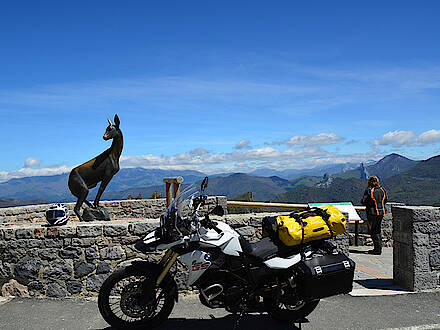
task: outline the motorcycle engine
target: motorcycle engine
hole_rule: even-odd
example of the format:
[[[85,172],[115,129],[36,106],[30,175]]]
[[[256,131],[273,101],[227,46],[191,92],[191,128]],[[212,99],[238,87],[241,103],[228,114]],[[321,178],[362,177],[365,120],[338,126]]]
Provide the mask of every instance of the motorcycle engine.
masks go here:
[[[200,300],[203,304],[211,308],[234,306],[239,303],[244,295],[244,290],[245,286],[237,286],[237,279],[228,271],[224,269],[224,257],[220,256],[202,276],[199,282]]]

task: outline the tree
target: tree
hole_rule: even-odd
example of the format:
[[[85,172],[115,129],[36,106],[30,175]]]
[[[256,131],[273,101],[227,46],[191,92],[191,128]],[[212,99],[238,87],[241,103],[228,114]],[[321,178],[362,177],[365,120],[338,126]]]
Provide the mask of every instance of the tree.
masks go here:
[[[140,192],[136,198],[138,200],[139,200],[143,199],[142,192],[141,194]]]
[[[148,198],[151,199],[157,199],[162,198],[163,194],[159,193],[156,191],[152,192],[154,193]]]

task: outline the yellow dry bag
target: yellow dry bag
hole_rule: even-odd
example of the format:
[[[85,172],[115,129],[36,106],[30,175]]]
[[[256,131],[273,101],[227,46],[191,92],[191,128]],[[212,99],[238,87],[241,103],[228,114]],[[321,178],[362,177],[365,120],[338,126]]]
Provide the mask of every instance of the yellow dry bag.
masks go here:
[[[319,208],[311,208],[307,210],[293,213],[287,216],[278,216],[276,220],[276,228],[278,232],[279,238],[285,245],[292,246],[317,240],[330,238],[343,233],[346,231],[346,220],[342,213],[334,206],[330,205]]]

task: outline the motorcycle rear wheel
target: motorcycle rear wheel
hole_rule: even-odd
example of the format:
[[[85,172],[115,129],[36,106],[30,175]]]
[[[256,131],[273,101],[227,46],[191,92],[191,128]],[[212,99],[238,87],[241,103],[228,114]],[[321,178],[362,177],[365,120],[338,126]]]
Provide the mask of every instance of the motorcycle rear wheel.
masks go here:
[[[174,306],[174,296],[173,292],[167,291],[165,286],[169,287],[169,281],[173,281],[168,275],[159,287],[155,286],[155,273],[147,270],[143,270],[128,266],[117,270],[110,275],[104,282],[100,290],[98,298],[98,306],[101,314],[105,321],[115,328],[120,329],[155,328],[165,321],[170,314]]]
[[[274,319],[281,322],[290,322],[299,320],[304,318],[308,316],[317,306],[320,300],[320,299],[308,302],[302,302],[300,301],[296,302],[292,302],[292,304],[280,303],[276,303],[272,300],[268,301],[267,299],[264,304],[267,306],[268,314]]]

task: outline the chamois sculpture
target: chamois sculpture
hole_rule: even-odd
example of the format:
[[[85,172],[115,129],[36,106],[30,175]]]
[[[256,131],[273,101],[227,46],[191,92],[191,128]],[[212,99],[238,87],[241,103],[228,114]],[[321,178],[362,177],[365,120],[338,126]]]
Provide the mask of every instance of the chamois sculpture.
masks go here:
[[[113,139],[111,147],[96,157],[74,168],[69,175],[68,185],[71,192],[77,199],[74,211],[80,221],[84,221],[80,213],[81,207],[84,202],[90,207],[98,208],[100,199],[102,194],[114,175],[119,171],[119,160],[123,147],[123,136],[119,127],[120,123],[117,113],[114,118],[114,125],[108,118],[108,126],[103,137],[104,140]],[[86,199],[90,189],[95,187],[100,181],[101,183],[93,205]]]

